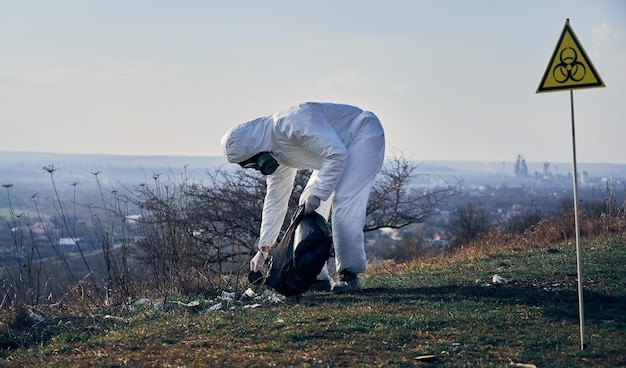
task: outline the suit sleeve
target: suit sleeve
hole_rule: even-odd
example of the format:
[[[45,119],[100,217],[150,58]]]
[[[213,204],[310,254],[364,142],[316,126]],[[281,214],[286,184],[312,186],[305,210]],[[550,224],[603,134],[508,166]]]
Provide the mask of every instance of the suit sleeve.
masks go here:
[[[267,176],[266,181],[267,185],[263,208],[259,242],[258,247],[268,246],[272,247],[275,243],[278,237],[288,209],[288,204],[292,191],[296,173],[296,169],[284,166],[279,166],[277,170],[271,175]]]

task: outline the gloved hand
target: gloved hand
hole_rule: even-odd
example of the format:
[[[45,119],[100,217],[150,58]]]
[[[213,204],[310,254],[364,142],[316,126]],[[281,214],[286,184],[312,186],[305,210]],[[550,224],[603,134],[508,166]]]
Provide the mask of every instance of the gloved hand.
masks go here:
[[[266,273],[265,262],[268,256],[269,252],[264,252],[260,250],[259,250],[253,258],[251,259],[250,264],[250,271],[255,272],[260,272],[264,275]]]
[[[304,209],[304,213],[305,215],[309,214],[317,209],[320,205],[320,198],[314,195],[309,192],[303,197],[301,197],[300,202],[301,206],[303,203],[305,207]]]

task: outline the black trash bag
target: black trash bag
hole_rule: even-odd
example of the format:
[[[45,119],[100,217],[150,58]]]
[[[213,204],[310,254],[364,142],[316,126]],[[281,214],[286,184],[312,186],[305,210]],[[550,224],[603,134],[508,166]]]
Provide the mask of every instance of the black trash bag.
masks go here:
[[[286,297],[304,293],[312,286],[330,255],[332,244],[332,238],[329,226],[324,218],[316,212],[307,215],[303,214],[304,206],[299,206],[284,236],[276,246],[272,248],[268,258],[268,273],[264,284]]]

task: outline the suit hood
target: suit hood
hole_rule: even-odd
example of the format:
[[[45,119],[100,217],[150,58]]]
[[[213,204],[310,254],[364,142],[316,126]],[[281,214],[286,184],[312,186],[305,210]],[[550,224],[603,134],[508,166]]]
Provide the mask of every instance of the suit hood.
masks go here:
[[[269,116],[252,120],[236,126],[227,132],[221,139],[221,148],[228,161],[232,163],[239,163],[261,152],[267,152],[271,151],[272,145],[272,135],[273,119]]]

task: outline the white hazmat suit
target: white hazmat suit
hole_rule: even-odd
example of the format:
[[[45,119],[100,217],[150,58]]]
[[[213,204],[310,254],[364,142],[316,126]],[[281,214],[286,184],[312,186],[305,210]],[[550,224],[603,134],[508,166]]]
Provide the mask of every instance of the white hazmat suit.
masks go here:
[[[279,165],[275,172],[267,176],[267,189],[264,202],[258,247],[273,246],[277,239],[287,211],[297,169],[312,169],[313,172],[300,200],[312,194],[323,201],[317,211],[328,220],[329,210],[332,210],[332,233],[338,273],[344,270],[356,274],[364,272],[366,265],[363,231],[368,200],[373,182],[383,163],[385,147],[384,132],[379,120],[374,114],[349,105],[307,102],[270,116],[263,117],[238,125],[225,134],[221,142],[222,149],[230,163],[241,163],[262,152],[269,152]]]

